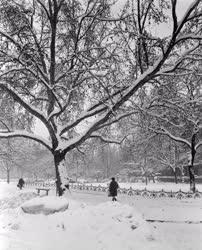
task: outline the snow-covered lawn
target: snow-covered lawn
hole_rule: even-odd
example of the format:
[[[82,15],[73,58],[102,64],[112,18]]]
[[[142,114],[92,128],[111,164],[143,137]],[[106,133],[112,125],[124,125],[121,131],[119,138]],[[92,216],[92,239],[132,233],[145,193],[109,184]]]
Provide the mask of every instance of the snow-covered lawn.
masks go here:
[[[147,199],[140,197],[131,197],[124,195],[118,196],[119,202],[115,203],[111,202],[105,193],[95,193],[73,192],[60,199],[62,204],[68,202],[69,208],[65,211],[47,215],[42,214],[27,214],[22,211],[21,205],[32,206],[37,203],[39,199],[44,205],[58,208],[59,203],[54,195],[55,191],[50,192],[50,196],[43,198],[36,198],[36,190],[32,188],[26,188],[21,191],[17,189],[15,184],[0,183],[0,250],[65,250],[69,249],[74,250],[162,250],[202,250],[202,224],[191,224],[183,223],[183,220],[192,220],[197,222],[202,219],[202,199],[194,200],[158,199]],[[181,223],[148,223],[144,219],[154,219],[175,220]]]
[[[157,249],[158,243],[153,236],[149,226],[138,212],[132,207],[126,204],[107,202],[95,206],[68,199],[69,207],[66,211],[54,213],[50,215],[38,214],[30,214],[24,213],[19,205],[25,202],[25,196],[27,200],[33,199],[25,203],[26,207],[31,206],[40,199],[44,202],[49,202],[53,208],[53,201],[56,201],[54,196],[50,196],[45,198],[33,198],[33,193],[30,189],[22,191],[16,190],[16,186],[12,184],[9,185],[1,183],[1,189],[6,192],[1,192],[0,201],[1,199],[0,230],[1,250],[34,250],[57,249],[61,250],[65,249],[78,250],[106,250],[153,249]],[[12,208],[8,207],[12,198]],[[64,196],[63,200],[68,198]]]

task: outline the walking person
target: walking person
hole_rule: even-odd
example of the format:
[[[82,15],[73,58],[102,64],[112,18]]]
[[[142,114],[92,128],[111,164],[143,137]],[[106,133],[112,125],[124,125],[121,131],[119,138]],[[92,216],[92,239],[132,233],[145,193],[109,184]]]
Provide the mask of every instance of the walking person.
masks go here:
[[[116,196],[117,198],[117,190],[119,187],[119,186],[114,177],[113,178],[112,176],[111,181],[109,185],[109,196],[112,197],[112,201],[117,201]]]
[[[67,179],[65,186],[65,187],[69,192],[71,195],[70,186],[70,179],[69,178],[65,178]]]
[[[25,183],[26,182],[22,179],[24,178],[20,178],[18,182],[17,187],[21,190],[23,187]]]

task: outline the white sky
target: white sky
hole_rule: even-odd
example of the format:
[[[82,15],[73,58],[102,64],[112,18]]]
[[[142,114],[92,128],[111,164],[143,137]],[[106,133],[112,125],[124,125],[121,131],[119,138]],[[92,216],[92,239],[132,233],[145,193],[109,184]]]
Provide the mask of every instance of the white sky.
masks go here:
[[[47,129],[43,123],[38,119],[37,119],[35,124],[34,133],[38,135],[43,137],[48,138],[48,134],[49,136]]]

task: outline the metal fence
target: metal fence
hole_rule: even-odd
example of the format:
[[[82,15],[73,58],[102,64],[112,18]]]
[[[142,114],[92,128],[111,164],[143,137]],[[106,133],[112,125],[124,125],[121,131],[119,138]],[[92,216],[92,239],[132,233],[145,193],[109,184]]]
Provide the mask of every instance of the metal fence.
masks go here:
[[[131,187],[129,188],[119,188],[118,191],[119,194],[123,194],[131,196],[141,196],[147,198],[164,198],[162,197],[169,198],[175,198],[179,199],[188,198],[202,198],[202,192],[196,191],[195,193],[189,192],[185,192],[181,190],[175,192],[173,191],[166,191],[162,189],[163,190],[157,191],[153,191],[146,189],[146,188],[142,190],[138,189],[134,189]],[[108,187],[104,187],[100,185],[99,186],[82,184],[78,183],[73,183],[75,184],[70,184],[70,188],[73,190],[93,191],[102,192],[108,192]],[[28,186],[45,187],[55,187],[55,183],[35,182],[26,182],[27,187]]]
[[[166,191],[162,189],[163,190],[157,191],[153,191],[146,189],[146,188],[142,190],[138,189],[134,189],[131,187],[129,188],[119,188],[118,191],[119,194],[123,194],[131,196],[141,196],[147,198],[160,198],[164,197],[171,198],[175,198],[179,199],[186,198],[202,198],[202,192],[197,191],[197,192],[194,193],[190,192],[185,192],[181,190],[175,192],[173,191]],[[72,189],[81,190],[93,191],[104,192],[108,192],[108,187],[97,186],[81,184],[72,184],[71,187]]]

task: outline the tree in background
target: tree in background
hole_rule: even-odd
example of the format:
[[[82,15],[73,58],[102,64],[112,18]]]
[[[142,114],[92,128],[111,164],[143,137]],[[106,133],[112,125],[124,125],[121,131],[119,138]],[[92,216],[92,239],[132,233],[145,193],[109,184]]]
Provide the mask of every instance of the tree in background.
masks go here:
[[[171,140],[172,139],[168,140],[168,138],[164,136],[159,136],[162,137],[163,142],[161,145],[161,149],[157,151],[159,152],[158,153],[154,158],[155,161],[158,162],[167,168],[169,168],[172,172],[174,176],[176,185],[178,182],[178,175],[179,171],[181,174],[181,178],[184,174],[183,168],[185,165],[185,163],[181,157],[180,159],[180,149],[179,145]]]
[[[0,113],[0,128],[2,129],[7,128],[7,130],[12,130],[15,128],[22,129],[26,129],[30,131],[30,129],[32,125],[32,117],[18,105],[16,105],[12,97],[6,93],[2,92],[0,94],[0,104],[1,108]],[[10,176],[11,172],[13,172],[18,168],[22,169],[22,168],[18,163],[18,159],[23,159],[25,155],[22,151],[23,146],[21,146],[25,144],[22,143],[23,139],[22,140],[18,139],[17,140],[11,138],[5,139],[1,140],[0,145],[0,160],[2,164],[1,164],[4,170],[6,171],[7,175],[7,181],[9,184],[10,180]],[[22,172],[18,174],[22,177]]]
[[[158,82],[156,86],[151,92],[150,97],[150,101],[146,108],[141,112],[150,117],[149,129],[155,133],[164,135],[176,142],[178,142],[177,146],[179,149],[179,143],[185,146],[184,154],[187,154],[189,149],[190,161],[188,165],[188,162],[183,164],[188,166],[190,182],[190,187],[192,191],[195,191],[194,161],[198,150],[202,143],[202,139],[201,135],[202,131],[202,121],[200,117],[202,100],[201,95],[202,90],[200,84],[201,78],[199,72],[199,65],[198,64],[189,63],[189,58],[183,63],[184,68],[180,70],[175,74],[168,74],[169,78],[160,79],[165,83],[160,86]],[[169,160],[169,165],[176,169],[175,160]],[[175,158],[175,149],[171,155]],[[169,149],[167,149],[167,156],[169,153]]]
[[[0,147],[0,157],[1,167],[6,171],[7,183],[10,183],[10,172],[13,166],[13,159],[12,157],[13,149],[10,143],[10,139],[6,139],[8,140],[4,140]]]

